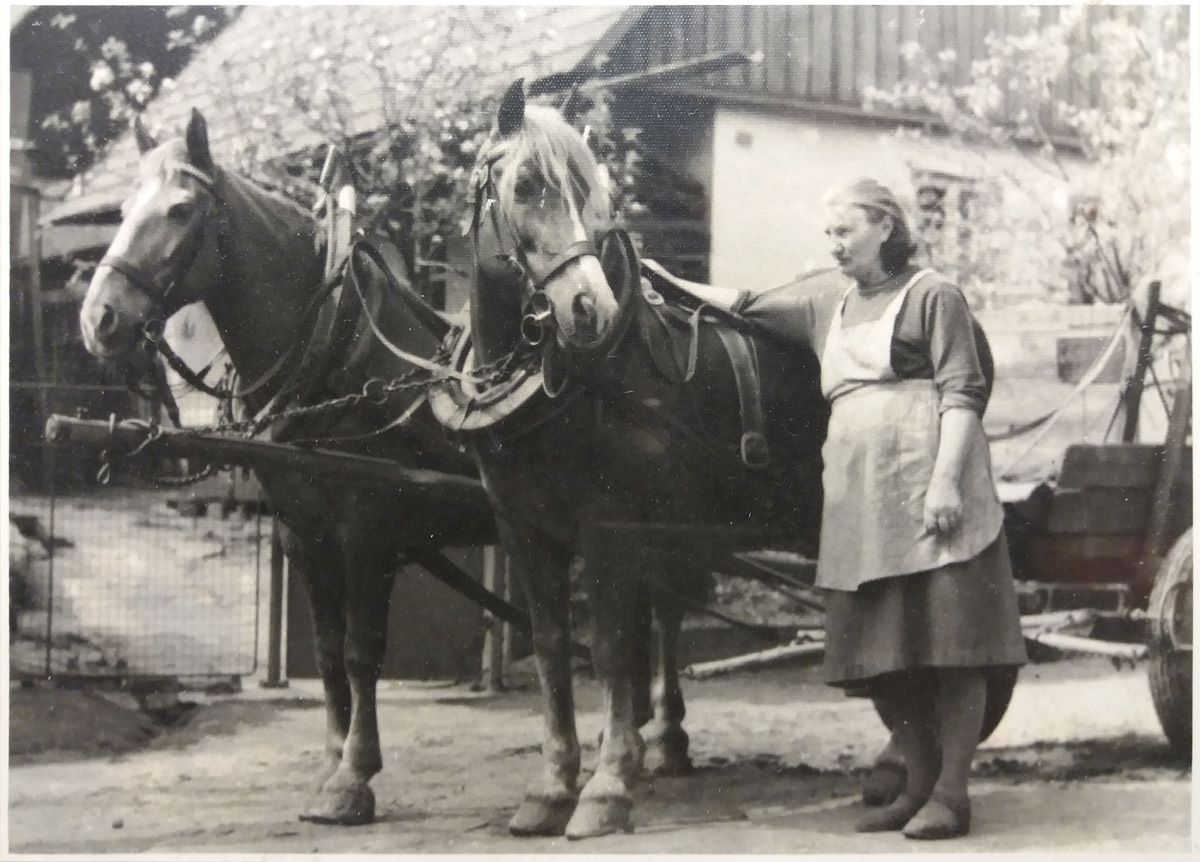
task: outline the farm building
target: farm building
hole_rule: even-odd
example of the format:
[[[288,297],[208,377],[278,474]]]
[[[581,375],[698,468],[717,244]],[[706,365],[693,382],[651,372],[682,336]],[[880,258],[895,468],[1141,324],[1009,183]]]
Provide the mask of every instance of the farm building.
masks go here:
[[[182,128],[192,106],[205,113],[217,161],[238,166],[249,152],[271,152],[276,163],[317,165],[331,136],[355,141],[396,116],[393,101],[423,75],[410,64],[477,65],[476,87],[493,97],[512,79],[524,77],[533,92],[559,98],[570,86],[594,78],[612,79],[614,126],[636,134],[653,167],[648,207],[623,215],[648,254],[684,276],[751,289],[768,288],[827,261],[819,197],[832,185],[868,173],[890,183],[926,208],[922,221],[936,231],[967,230],[975,184],[969,167],[942,149],[896,140],[895,129],[919,126],[930,118],[866,103],[871,90],[887,91],[914,73],[913,46],[953,57],[952,75],[965,82],[972,63],[986,56],[988,37],[1017,34],[1058,21],[1063,8],[868,6],[534,7],[421,8],[349,7],[247,8],[145,111],[149,126],[164,131]],[[123,195],[135,177],[136,148],[129,132],[76,182],[76,194],[43,217],[46,244],[54,255],[98,259]],[[452,311],[462,305],[468,252],[459,237],[446,242],[451,265],[443,280],[420,273],[430,298]],[[171,326],[185,358],[203,361],[214,334],[196,310],[188,309]],[[986,300],[1003,303],[1045,297],[1047,273],[1035,271],[1018,283],[1001,285]],[[295,82],[312,78],[312,118],[291,103]],[[1060,183],[1041,190],[1050,206],[1064,212],[1072,204]],[[1067,104],[1086,104],[1091,96],[1062,81],[1058,93]],[[380,71],[401,76],[392,93],[381,88]],[[1097,20],[1113,11],[1087,10]],[[236,86],[241,98],[225,97]]]
[[[387,46],[380,53],[416,56],[432,47],[421,36],[449,15],[448,42],[435,47],[441,57],[458,64],[454,51],[485,43],[496,48],[483,57],[466,55],[484,71],[477,84],[491,96],[516,77],[525,77],[534,93],[558,93],[586,78],[612,78],[617,125],[639,129],[644,146],[694,198],[665,218],[628,216],[658,254],[716,282],[766,287],[825,260],[818,201],[828,186],[870,172],[923,200],[935,198],[948,211],[970,199],[972,178],[948,170],[943,154],[883,144],[884,132],[927,122],[929,117],[865,104],[870,90],[888,90],[914,72],[912,45],[934,53],[953,52],[954,74],[965,83],[972,63],[987,56],[987,37],[1017,34],[1058,21],[1062,7],[967,6],[813,6],[528,7],[431,10],[354,7],[247,8],[146,110],[151,127],[181,129],[192,106],[206,114],[217,160],[234,161],[243,150],[283,139],[295,153],[320,149],[327,143],[292,105],[274,104],[263,117],[245,117],[238,106],[271,89],[273,66],[316,76],[325,69],[340,88],[336,131],[349,139],[370,132],[389,117],[369,46],[357,60],[328,70],[329,59],[354,59],[354,53],[337,53],[351,37]],[[136,149],[129,133],[77,182],[79,194],[48,214],[49,234],[72,225],[110,221],[135,174]],[[1056,94],[1069,104],[1086,105],[1091,97],[1063,79]],[[738,54],[751,61],[706,74],[704,62]],[[239,100],[222,97],[238,81],[246,91]],[[1110,12],[1091,10],[1095,20]]]

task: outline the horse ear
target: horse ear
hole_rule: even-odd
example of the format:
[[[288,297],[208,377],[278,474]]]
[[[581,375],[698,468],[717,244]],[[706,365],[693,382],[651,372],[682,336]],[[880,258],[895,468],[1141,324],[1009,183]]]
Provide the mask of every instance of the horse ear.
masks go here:
[[[144,123],[140,114],[134,118],[134,128],[135,138],[140,154],[144,154],[157,146],[157,143],[146,128]]]
[[[206,122],[200,112],[193,107],[185,135],[188,157],[194,166],[203,170],[212,170],[212,158],[210,152]]]
[[[502,137],[507,137],[519,130],[523,123],[525,106],[524,79],[517,79],[507,90],[502,100],[498,115],[498,131]]]

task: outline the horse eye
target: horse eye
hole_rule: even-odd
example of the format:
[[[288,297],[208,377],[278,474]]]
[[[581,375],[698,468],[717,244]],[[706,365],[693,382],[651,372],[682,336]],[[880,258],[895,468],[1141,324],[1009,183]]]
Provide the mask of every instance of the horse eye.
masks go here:
[[[191,218],[194,208],[191,202],[180,202],[171,205],[168,210],[167,215],[172,221],[185,222]]]
[[[538,192],[538,184],[534,178],[525,176],[518,179],[514,186],[514,193],[518,199],[527,199],[532,197]]]

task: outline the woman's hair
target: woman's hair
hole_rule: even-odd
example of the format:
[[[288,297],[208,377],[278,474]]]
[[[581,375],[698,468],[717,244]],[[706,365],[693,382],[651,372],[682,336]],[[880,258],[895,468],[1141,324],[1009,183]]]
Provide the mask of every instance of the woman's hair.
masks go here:
[[[880,258],[883,269],[889,274],[895,274],[905,267],[918,249],[903,209],[893,191],[872,179],[860,178],[849,185],[826,194],[823,199],[826,206],[857,206],[863,210],[868,221],[873,224],[879,223],[886,214],[893,219],[893,230],[880,246]]]
[[[898,218],[891,213],[869,206],[863,206],[868,222],[875,223],[881,221],[885,214],[893,217],[893,229],[881,245],[879,253],[882,267],[890,275],[900,272],[909,262],[919,247],[913,238],[907,221],[902,215]]]

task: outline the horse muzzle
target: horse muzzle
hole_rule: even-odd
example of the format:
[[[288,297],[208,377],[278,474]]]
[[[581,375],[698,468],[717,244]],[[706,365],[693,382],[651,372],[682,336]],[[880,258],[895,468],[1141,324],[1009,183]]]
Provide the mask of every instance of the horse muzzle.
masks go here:
[[[112,290],[109,282],[98,282],[95,278],[81,306],[79,316],[81,333],[85,347],[94,356],[104,359],[118,358],[132,352],[138,345],[142,325],[150,309],[131,308],[119,298],[126,296],[126,292]]]

